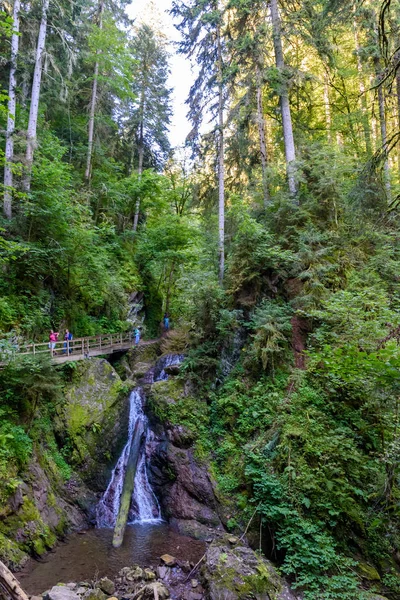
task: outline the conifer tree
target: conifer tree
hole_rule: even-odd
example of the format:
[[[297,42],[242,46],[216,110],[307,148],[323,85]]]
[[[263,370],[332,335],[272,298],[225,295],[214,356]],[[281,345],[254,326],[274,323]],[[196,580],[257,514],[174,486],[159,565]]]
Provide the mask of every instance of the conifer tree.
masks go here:
[[[4,203],[3,207],[4,215],[7,219],[11,219],[12,215],[12,194],[13,178],[12,163],[14,155],[14,139],[16,112],[16,88],[17,84],[16,75],[18,54],[19,42],[19,30],[20,12],[21,4],[20,0],[14,0],[13,13],[13,31],[11,41],[11,52],[10,63],[9,86],[7,124],[5,156],[4,179]]]
[[[50,0],[43,0],[41,10],[41,18],[38,35],[33,78],[31,95],[29,119],[27,131],[27,138],[26,159],[25,172],[23,184],[24,191],[29,192],[31,184],[31,176],[34,152],[36,141],[37,126],[41,86],[42,72],[46,38],[47,30],[47,24],[48,12]]]
[[[169,73],[168,56],[163,39],[148,24],[142,24],[136,30],[131,45],[131,51],[134,61],[132,91],[136,101],[129,103],[126,129],[131,140],[127,141],[131,150],[130,165],[129,169],[131,173],[135,164],[140,179],[143,173],[143,169],[151,167],[159,168],[165,161],[170,151],[170,144],[168,138],[168,127],[171,116],[171,91],[168,87],[167,82]],[[140,197],[136,201],[133,229],[135,232],[138,225],[140,206]]]
[[[203,0],[187,3],[174,0],[171,14],[180,20],[177,26],[182,35],[182,40],[180,44],[180,52],[195,60],[199,66],[199,74],[191,88],[188,100],[189,108],[189,115],[193,128],[188,140],[197,148],[200,131],[204,119],[208,116],[215,120],[215,138],[217,149],[218,193],[218,229],[219,279],[222,284],[224,276],[225,262],[225,127],[224,113],[226,108],[227,89],[225,71],[225,56],[224,18],[225,8],[219,0]]]

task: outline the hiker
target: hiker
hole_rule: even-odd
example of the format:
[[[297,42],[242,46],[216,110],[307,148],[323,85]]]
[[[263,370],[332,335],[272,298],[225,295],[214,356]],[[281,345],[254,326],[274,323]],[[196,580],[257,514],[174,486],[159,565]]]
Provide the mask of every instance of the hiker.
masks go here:
[[[139,328],[135,328],[133,334],[134,332],[135,345],[138,345],[140,340],[140,332]]]
[[[64,337],[64,341],[65,340],[63,345],[64,349],[63,350],[63,354],[67,353],[67,349],[69,350],[69,354],[73,353],[72,352],[72,349],[70,344],[69,343],[71,340],[72,342],[73,337],[72,333],[67,329],[66,329]]]
[[[52,330],[50,332],[49,338],[49,342],[48,346],[51,351],[52,356],[54,354],[54,350],[56,346],[56,343],[58,339],[59,333]]]
[[[169,329],[169,314],[166,312],[164,315],[163,322],[165,331],[168,331]]]

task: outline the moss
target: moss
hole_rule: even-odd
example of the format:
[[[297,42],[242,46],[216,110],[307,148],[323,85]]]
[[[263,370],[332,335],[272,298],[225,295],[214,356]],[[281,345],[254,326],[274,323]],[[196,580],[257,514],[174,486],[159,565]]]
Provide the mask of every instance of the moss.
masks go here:
[[[104,359],[93,359],[80,365],[74,374],[72,384],[67,386],[64,403],[59,409],[58,431],[64,436],[69,453],[68,458],[70,463],[79,470],[85,482],[95,489],[103,489],[107,482],[113,462],[121,450],[126,437],[126,432],[128,416],[128,399],[129,387],[123,383],[113,367]]]
[[[209,418],[208,407],[206,403],[185,393],[184,382],[176,378],[171,378],[166,381],[160,381],[153,384],[151,390],[148,402],[150,408],[154,414],[161,422],[185,427],[190,433],[194,440],[196,458],[203,459],[207,457],[210,446],[209,441]]]
[[[357,566],[357,570],[363,579],[365,579],[369,581],[380,581],[381,578],[376,568],[365,562],[360,561]]]
[[[18,549],[23,552],[33,552],[38,555],[44,554],[46,550],[52,547],[56,541],[56,536],[44,522],[33,500],[25,496],[22,505],[17,513],[13,514],[5,521],[0,524],[0,534],[8,538],[15,539]]]
[[[10,568],[14,570],[19,567],[27,560],[28,556],[18,545],[15,541],[13,541],[0,532],[0,559]]]

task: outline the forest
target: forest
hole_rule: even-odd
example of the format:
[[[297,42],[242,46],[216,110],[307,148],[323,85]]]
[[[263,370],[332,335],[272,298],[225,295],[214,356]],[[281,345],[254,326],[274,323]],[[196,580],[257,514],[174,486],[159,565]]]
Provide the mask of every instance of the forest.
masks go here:
[[[164,341],[165,350],[186,354],[181,374],[194,390],[198,403],[173,415],[195,432],[197,456],[208,464],[230,514],[229,531],[241,533],[254,513],[264,536],[261,549],[305,600],[363,600],[378,592],[391,600],[400,599],[400,230],[400,6],[392,0],[172,0],[170,11],[181,40],[173,45],[157,26],[128,18],[129,0],[4,0],[0,4],[0,190],[3,210],[0,219],[0,446],[0,558],[5,547],[2,508],[14,492],[35,448],[47,434],[54,404],[62,392],[67,370],[52,367],[48,358],[18,357],[18,348],[28,342],[47,342],[49,330],[71,329],[75,337],[130,331],[130,297],[140,297],[143,338],[159,338],[163,313],[170,314],[172,329]],[[186,105],[192,128],[183,147],[173,148],[168,138],[173,106],[169,78],[171,53],[179,53],[193,63],[193,81]],[[66,479],[70,471],[68,448],[48,446]]]

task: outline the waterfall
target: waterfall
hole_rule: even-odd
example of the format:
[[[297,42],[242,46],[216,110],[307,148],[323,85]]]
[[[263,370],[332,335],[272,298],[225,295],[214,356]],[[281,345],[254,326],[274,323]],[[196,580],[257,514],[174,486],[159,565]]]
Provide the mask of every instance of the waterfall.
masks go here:
[[[143,409],[146,399],[142,387],[136,387],[131,393],[129,401],[130,403],[128,433],[128,438],[115,467],[112,472],[110,481],[107,488],[97,506],[96,511],[96,527],[114,527],[118,515],[122,490],[124,482],[126,469],[136,423],[140,421],[145,432],[145,442],[141,446],[134,482],[134,488],[129,515],[129,522],[161,522],[161,513],[158,501],[152,489],[148,479],[146,464],[146,449],[151,439],[151,432],[148,427],[148,421]],[[170,354],[157,360],[156,365],[143,377],[143,382],[148,383],[167,380],[168,374],[165,369],[180,365],[185,356]]]
[[[110,482],[96,509],[96,521],[97,527],[111,527],[115,526],[120,504],[120,499],[135,425],[137,421],[141,421],[146,432],[146,441],[149,435],[146,416],[143,411],[143,405],[145,401],[145,396],[141,387],[137,387],[132,392],[129,399],[130,404],[128,434],[128,438],[125,446],[112,473]],[[159,504],[151,488],[147,475],[145,454],[147,445],[143,444],[141,450],[135,480],[132,506],[129,514],[130,522],[159,522],[161,518]]]

